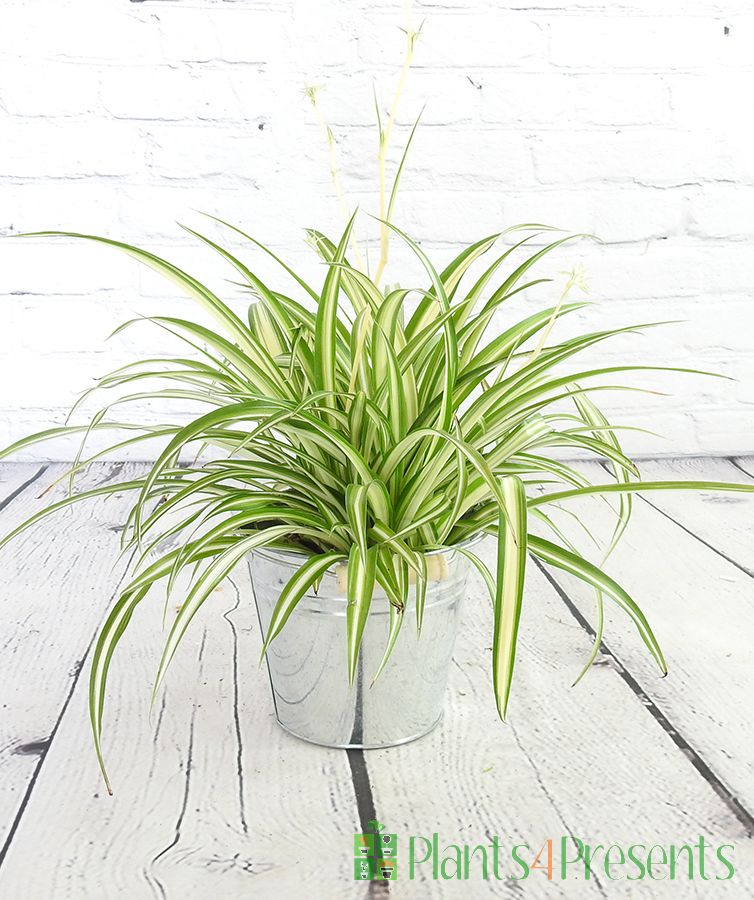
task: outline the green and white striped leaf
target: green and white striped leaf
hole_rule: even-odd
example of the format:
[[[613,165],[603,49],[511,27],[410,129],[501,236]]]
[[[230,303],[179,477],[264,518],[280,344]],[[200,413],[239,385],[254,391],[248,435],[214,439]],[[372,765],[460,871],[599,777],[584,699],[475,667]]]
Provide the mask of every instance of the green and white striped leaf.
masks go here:
[[[618,543],[630,518],[632,494],[660,490],[753,491],[754,483],[644,481],[619,441],[620,423],[610,423],[592,400],[600,390],[643,391],[627,381],[641,371],[699,372],[625,363],[602,368],[573,364],[606,341],[664,323],[645,323],[587,332],[574,314],[588,315],[586,303],[553,302],[549,277],[536,277],[535,266],[576,236],[559,236],[532,252],[531,240],[554,229],[530,223],[483,237],[437,267],[419,243],[393,224],[397,183],[405,169],[403,153],[389,199],[383,195],[379,269],[374,276],[348,262],[347,247],[361,266],[353,214],[337,244],[315,228],[308,231],[325,271],[319,291],[261,242],[222,220],[209,217],[245,241],[244,258],[194,229],[185,229],[233,268],[231,290],[242,292],[243,315],[192,275],[157,255],[109,238],[66,234],[118,249],[161,274],[213,318],[210,324],[174,316],[138,317],[114,332],[141,321],[157,326],[157,336],[180,348],[171,355],[149,354],[102,376],[76,402],[69,421],[13,443],[0,458],[56,438],[114,434],[104,449],[79,453],[64,477],[74,478],[96,460],[159,440],[155,461],[143,478],[103,483],[42,508],[0,540],[0,545],[53,513],[92,498],[131,492],[135,498],[123,521],[122,550],[132,555],[129,579],[116,600],[95,645],[90,683],[90,714],[97,756],[104,773],[101,737],[105,692],[111,658],[137,607],[159,581],[177,593],[181,574],[188,578],[157,672],[156,690],[193,617],[246,552],[267,545],[301,553],[302,564],[281,592],[265,639],[264,653],[298,604],[334,564],[348,559],[348,604],[345,622],[349,678],[352,682],[376,584],[391,603],[386,649],[375,676],[383,674],[401,629],[409,596],[415,591],[417,629],[421,630],[428,581],[427,554],[457,552],[477,568],[490,591],[494,612],[493,681],[498,711],[505,717],[510,696],[528,552],[581,578],[597,592],[597,638],[585,670],[594,658],[601,637],[603,596],[612,598],[628,615],[662,670],[666,664],[640,606],[597,565],[588,562],[545,510],[549,505],[574,518],[590,540],[589,520],[568,509],[568,499],[593,495],[616,500],[616,520],[607,553]],[[396,234],[419,262],[422,284],[380,286],[388,231]],[[167,422],[108,422],[110,409],[133,403],[181,405]],[[587,454],[608,461],[614,482],[593,485],[571,465],[547,455]],[[499,535],[495,575],[463,543],[481,532]],[[280,267],[286,286],[260,279],[245,252],[262,252]],[[498,241],[515,232],[523,233],[476,274],[473,269]],[[551,541],[526,533],[529,513],[548,529]],[[102,393],[106,397],[81,425],[78,419]],[[492,325],[499,310],[510,319],[502,331]],[[565,338],[556,333],[566,316],[573,333]],[[393,115],[381,127],[381,142],[388,141]]]
[[[506,476],[501,481],[504,507],[500,511],[498,530],[497,579],[494,607],[493,655],[493,685],[499,715],[504,721],[507,710],[515,661],[518,632],[524,589],[527,554],[527,509],[524,483],[516,476]]]
[[[261,654],[263,659],[269,645],[280,632],[298,603],[313,585],[319,581],[326,571],[344,558],[342,553],[327,553],[314,556],[304,562],[283,588],[272,614]]]
[[[347,582],[348,588],[348,598],[346,616],[348,676],[350,684],[353,684],[361,642],[374,591],[378,547],[371,547],[363,555],[358,543],[351,546],[348,562]]]

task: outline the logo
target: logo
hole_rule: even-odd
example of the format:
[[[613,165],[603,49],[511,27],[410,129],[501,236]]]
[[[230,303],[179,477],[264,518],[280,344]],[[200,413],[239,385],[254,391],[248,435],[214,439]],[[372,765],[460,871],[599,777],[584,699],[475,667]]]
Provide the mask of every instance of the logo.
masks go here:
[[[383,833],[384,825],[376,820],[372,820],[367,824],[373,831],[354,835],[354,880],[396,880],[398,872],[397,865],[397,834]]]
[[[609,881],[624,879],[628,881],[728,881],[736,875],[733,860],[734,846],[730,844],[716,845],[701,835],[693,842],[665,844],[650,841],[622,844],[587,841],[568,835],[527,843],[508,842],[496,835],[487,837],[489,844],[443,843],[435,831],[431,836],[408,835],[403,865],[405,879],[511,881],[543,879],[550,881],[605,879]],[[364,881],[392,881],[398,878],[398,835],[384,831],[385,826],[377,820],[370,820],[367,832],[354,835],[354,879]]]

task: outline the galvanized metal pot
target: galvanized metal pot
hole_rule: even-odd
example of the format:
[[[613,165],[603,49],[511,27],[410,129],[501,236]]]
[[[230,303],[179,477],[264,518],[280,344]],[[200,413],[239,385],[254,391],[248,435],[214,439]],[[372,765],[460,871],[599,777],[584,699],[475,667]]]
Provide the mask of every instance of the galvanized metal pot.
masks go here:
[[[413,589],[406,609],[404,622],[387,665],[375,683],[371,681],[383,657],[388,634],[389,600],[377,586],[364,631],[355,684],[348,685],[345,620],[346,612],[345,571],[328,570],[317,592],[305,595],[268,649],[266,657],[277,719],[281,726],[295,736],[314,743],[339,748],[381,748],[409,742],[430,732],[441,719],[445,689],[470,562],[462,553],[452,549],[427,555],[428,582],[421,636],[417,636]],[[262,634],[266,636],[272,613],[281,591],[305,557],[294,553],[264,549],[250,554],[249,565]]]

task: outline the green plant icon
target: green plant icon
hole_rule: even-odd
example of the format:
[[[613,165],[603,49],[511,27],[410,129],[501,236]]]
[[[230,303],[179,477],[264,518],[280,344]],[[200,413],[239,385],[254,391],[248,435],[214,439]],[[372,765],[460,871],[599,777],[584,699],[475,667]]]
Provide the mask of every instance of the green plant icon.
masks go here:
[[[368,857],[373,858],[375,850],[375,835],[368,833],[364,834],[354,834],[354,856],[363,858]]]
[[[382,857],[395,857],[397,853],[397,834],[380,834],[378,837],[378,854]]]
[[[358,858],[354,859],[354,880],[372,880],[374,877],[374,859],[370,857],[366,857],[364,858]]]
[[[376,861],[374,877],[383,880],[397,880],[397,861],[393,858],[381,858]]]
[[[397,834],[392,833],[382,833],[384,825],[376,820],[370,820],[368,825],[374,831],[354,834],[354,880],[397,880]]]

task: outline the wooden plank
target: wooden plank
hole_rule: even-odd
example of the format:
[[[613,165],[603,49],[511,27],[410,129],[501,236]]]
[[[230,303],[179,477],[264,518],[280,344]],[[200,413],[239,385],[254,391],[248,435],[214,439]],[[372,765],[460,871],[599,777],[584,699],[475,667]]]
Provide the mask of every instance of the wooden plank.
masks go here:
[[[0,513],[16,500],[22,492],[29,488],[33,491],[33,486],[44,474],[48,466],[40,463],[23,463],[19,464],[5,463],[0,463]]]
[[[182,824],[180,839],[159,862],[171,897],[181,898],[191,889],[199,896],[245,897],[252,889],[258,896],[300,897],[302,886],[315,884],[321,896],[337,898],[355,897],[353,877],[353,836],[360,828],[351,772],[345,753],[304,743],[283,731],[275,720],[266,670],[258,666],[261,644],[247,567],[241,566],[219,592],[217,613],[205,649],[205,689],[197,701],[197,709],[215,708],[223,711],[223,723],[208,721],[194,741],[195,789]],[[219,641],[216,626],[222,626]]]
[[[265,673],[257,670],[259,642],[246,571],[239,567],[233,583],[223,586],[194,624],[170,671],[164,699],[147,722],[147,698],[159,648],[160,598],[145,606],[119,651],[111,690],[106,742],[116,795],[108,799],[101,789],[89,741],[84,680],[79,681],[44,762],[0,874],[0,895],[35,898],[218,896],[301,897],[302,889],[324,897],[365,897],[364,886],[352,882],[352,836],[359,826],[347,755],[298,742],[275,726]],[[402,836],[440,832],[441,841],[484,842],[486,833],[538,847],[548,838],[570,833],[595,843],[696,841],[702,832],[711,843],[734,842],[737,871],[754,871],[754,860],[744,826],[681,750],[619,670],[620,661],[606,656],[576,691],[567,687],[587,650],[589,638],[537,569],[530,569],[510,727],[497,722],[489,681],[490,612],[477,583],[471,591],[453,671],[446,721],[436,734],[406,747],[365,754],[374,798],[360,796],[362,817],[372,801],[378,818]],[[509,883],[407,881],[404,856],[400,882],[389,889],[396,897],[512,895]],[[530,897],[635,896],[630,882],[546,882],[533,875],[519,887]],[[653,882],[652,896],[702,896],[710,885]],[[751,897],[751,879],[716,883],[715,890],[732,897]]]
[[[362,896],[365,888],[353,882],[352,863],[353,834],[360,830],[350,770],[345,753],[304,744],[282,731],[275,723],[266,672],[258,669],[260,642],[247,571],[240,566],[232,583],[223,585],[195,620],[168,674],[166,690],[149,723],[147,704],[163,635],[160,629],[162,602],[157,596],[141,607],[117,654],[109,697],[105,744],[115,795],[110,799],[102,789],[90,741],[84,678],[76,688],[0,874],[0,895],[15,896],[22,884],[28,900],[134,897],[300,897],[303,885],[316,884],[321,896],[340,898]],[[55,847],[54,853],[39,854],[40,846]]]
[[[0,704],[4,712],[0,720],[0,857],[11,834],[76,679],[94,629],[108,603],[120,576],[112,568],[117,556],[117,538],[109,529],[126,506],[126,496],[92,501],[86,511],[68,510],[34,527],[2,549],[3,578],[0,593],[0,622],[2,626],[3,679],[0,685]],[[0,511],[0,533],[5,534],[40,508],[65,495],[65,483],[40,498],[41,491],[67,469],[64,465],[5,465],[0,470],[6,501]],[[123,469],[121,464],[97,465],[79,481],[82,488],[105,480]],[[131,465],[121,473],[124,478],[136,469]]]
[[[740,803],[750,817],[754,807],[754,761],[749,750],[754,743],[754,724],[749,713],[754,685],[754,653],[750,636],[754,609],[754,580],[647,503],[637,501],[629,531],[605,567],[644,609],[667,657],[670,675],[662,679],[629,620],[611,602],[606,602],[605,642],[661,712],[685,738],[724,786],[733,803]],[[614,519],[606,503],[598,499],[568,500],[568,509],[582,516],[603,535],[609,535]],[[589,620],[594,621],[594,593],[579,580],[553,569],[552,576]],[[597,463],[578,466],[595,481],[607,481],[606,474]],[[684,497],[692,497],[688,521],[698,514],[699,499],[683,492],[672,502],[682,505]],[[725,548],[724,515],[714,513],[721,538],[720,546]],[[567,516],[559,518],[561,526],[577,536]],[[581,541],[585,553],[589,546]]]
[[[529,861],[548,839],[575,836],[591,844],[659,844],[695,842],[701,833],[713,843],[734,843],[740,868],[754,872],[754,849],[744,826],[678,748],[611,661],[604,660],[576,690],[569,687],[589,650],[590,640],[535,565],[527,573],[526,599],[521,622],[521,644],[507,726],[497,720],[490,682],[490,605],[476,579],[468,591],[443,724],[435,733],[404,747],[368,753],[367,760],[378,817],[389,831],[430,837],[438,831],[440,847],[452,843],[489,844],[491,834],[500,836],[508,861],[512,844],[529,843]],[[548,882],[542,871],[517,884],[527,898],[610,896],[636,897],[635,883],[609,880],[598,872],[589,882],[576,872],[565,882]],[[511,882],[482,882],[478,864],[469,881],[434,881],[429,866],[417,866],[414,886],[401,885],[395,896],[469,897],[512,896]],[[705,883],[655,882],[650,889],[653,897],[704,896]],[[716,882],[715,889],[731,897],[753,896],[751,884]],[[401,879],[407,879],[408,859],[402,859]],[[509,863],[507,874],[521,872]]]
[[[733,465],[752,478],[754,478],[754,456],[747,456],[745,457],[734,457],[729,460],[733,463]]]
[[[649,503],[726,558],[754,577],[754,494],[715,492],[673,492],[669,491],[644,494],[639,502]],[[686,459],[642,461],[640,467],[644,480],[706,480],[751,483],[751,479],[730,460],[715,458],[686,458]]]

